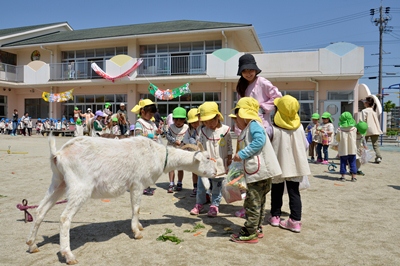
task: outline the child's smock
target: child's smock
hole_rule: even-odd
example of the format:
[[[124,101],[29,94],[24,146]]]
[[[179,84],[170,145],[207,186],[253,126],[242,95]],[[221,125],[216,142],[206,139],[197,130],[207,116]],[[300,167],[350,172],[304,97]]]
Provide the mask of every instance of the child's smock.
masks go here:
[[[200,130],[199,142],[203,145],[204,149],[208,151],[210,155],[210,157],[216,159],[217,173],[217,178],[224,178],[226,175],[227,163],[228,155],[232,155],[233,152],[232,147],[232,141],[230,133],[230,127],[226,125],[222,125],[218,129],[212,130],[204,126]]]
[[[273,126],[273,134],[271,143],[276,155],[282,170],[282,174],[281,177],[273,178],[272,183],[274,184],[281,183],[285,180],[297,182],[301,182],[303,176],[312,174],[311,173],[309,166],[306,152],[308,144],[306,139],[304,135],[304,131],[301,126],[294,130],[289,130]]]
[[[180,141],[182,144],[185,135],[189,128],[190,127],[186,124],[179,128],[174,124],[171,124],[168,129],[168,131],[166,135],[166,137],[168,141],[168,145],[175,145],[176,140],[177,141]]]
[[[357,153],[357,129],[354,127],[339,127],[337,131],[336,138],[339,144],[338,147],[338,152],[339,156],[356,155]]]
[[[148,134],[153,134],[153,136],[156,136],[157,132],[157,127],[154,122],[150,121],[147,121],[141,118],[139,118],[136,123],[135,126],[135,136],[137,131],[139,130],[142,131],[141,135],[146,136],[150,135]]]
[[[246,180],[247,183],[251,183],[279,176],[283,173],[282,172],[279,163],[274,153],[274,151],[270,141],[266,134],[263,126],[260,122],[253,120],[242,131],[238,139],[240,151],[238,152],[239,156],[244,162],[244,168]]]
[[[323,136],[324,134],[329,132],[333,134],[328,135],[328,141],[329,141],[327,145],[331,144],[333,139],[334,133],[334,128],[333,124],[329,122],[330,123],[323,124],[325,123],[319,124],[321,125],[317,128],[320,128],[325,132],[323,133],[319,131],[315,134],[318,134],[318,136],[316,139],[317,142],[322,144],[323,142]]]
[[[182,141],[185,144],[197,144],[197,142],[199,139],[199,132],[201,128],[201,127],[196,128],[198,129],[194,128],[189,128],[186,132],[184,137]]]

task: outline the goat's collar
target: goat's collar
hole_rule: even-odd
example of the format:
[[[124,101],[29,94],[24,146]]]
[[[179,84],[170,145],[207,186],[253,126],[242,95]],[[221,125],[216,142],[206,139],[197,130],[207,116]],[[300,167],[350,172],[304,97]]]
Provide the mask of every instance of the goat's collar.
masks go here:
[[[167,165],[168,153],[168,149],[166,146],[166,155],[164,163],[164,168],[163,170],[164,172]]]

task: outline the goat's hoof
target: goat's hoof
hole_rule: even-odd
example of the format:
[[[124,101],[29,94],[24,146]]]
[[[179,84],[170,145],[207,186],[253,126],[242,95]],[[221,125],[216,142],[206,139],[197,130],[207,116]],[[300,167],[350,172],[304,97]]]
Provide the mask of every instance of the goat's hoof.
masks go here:
[[[36,245],[35,243],[34,245],[30,245],[29,248],[29,252],[31,253],[35,253],[39,252],[39,250],[37,246]]]
[[[142,239],[143,237],[143,235],[139,234],[134,234],[134,238],[137,239]]]
[[[75,260],[67,261],[68,266],[69,265],[73,265],[78,263],[78,260],[74,259]]]

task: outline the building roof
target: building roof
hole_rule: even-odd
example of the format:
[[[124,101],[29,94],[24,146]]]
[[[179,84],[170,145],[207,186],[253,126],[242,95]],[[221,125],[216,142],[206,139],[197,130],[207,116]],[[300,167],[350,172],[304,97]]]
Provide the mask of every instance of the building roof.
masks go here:
[[[18,27],[14,28],[0,29],[0,37],[17,34],[24,33],[30,31],[39,29],[51,26],[67,23],[68,22],[59,22],[57,23],[53,23],[37,25],[28,26]]]
[[[97,39],[128,36],[164,33],[168,33],[188,31],[209,30],[223,28],[248,27],[253,25],[249,24],[230,23],[187,20],[178,20],[174,21],[160,22],[153,23],[135,24],[131,25],[107,27],[57,32],[52,34],[16,41],[12,43],[3,44],[2,47],[7,47],[53,43],[75,41],[93,39]],[[28,27],[19,28],[0,30],[0,35],[8,30],[11,34],[13,30],[21,29],[23,28],[28,29]],[[33,27],[43,27],[43,25],[39,25],[37,26],[30,26]]]

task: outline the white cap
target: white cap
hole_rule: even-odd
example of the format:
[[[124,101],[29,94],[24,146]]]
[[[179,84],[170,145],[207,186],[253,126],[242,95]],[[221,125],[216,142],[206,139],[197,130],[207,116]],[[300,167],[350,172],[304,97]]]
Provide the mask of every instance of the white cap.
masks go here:
[[[121,103],[120,106],[125,106],[125,104],[123,103]]]

